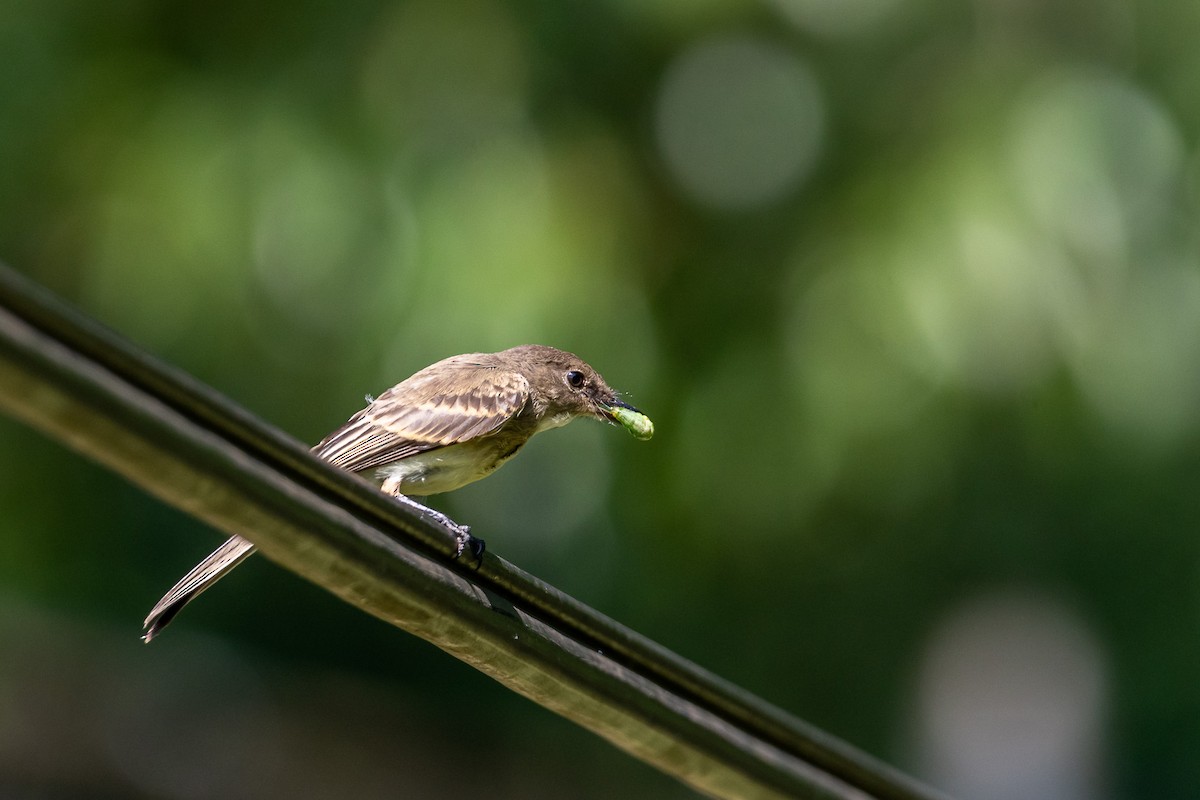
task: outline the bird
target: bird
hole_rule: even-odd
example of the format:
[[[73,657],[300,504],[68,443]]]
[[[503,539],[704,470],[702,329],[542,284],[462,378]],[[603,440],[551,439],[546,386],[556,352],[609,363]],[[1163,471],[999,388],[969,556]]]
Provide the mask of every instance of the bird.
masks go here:
[[[452,491],[487,476],[511,459],[537,433],[563,426],[582,416],[623,426],[638,439],[650,439],[654,426],[648,417],[620,397],[594,368],[572,353],[543,345],[523,345],[493,353],[470,353],[449,357],[422,369],[374,398],[367,397],[368,404],[311,449],[315,455],[337,467],[373,479],[385,495],[422,497]],[[184,576],[155,605],[143,624],[145,643],[154,639],[189,602],[255,552],[254,544],[235,534]]]

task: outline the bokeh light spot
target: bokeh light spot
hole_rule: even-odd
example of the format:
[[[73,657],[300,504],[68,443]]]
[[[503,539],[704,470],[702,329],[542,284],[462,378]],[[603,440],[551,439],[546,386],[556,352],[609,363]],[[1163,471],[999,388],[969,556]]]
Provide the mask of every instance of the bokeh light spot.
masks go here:
[[[953,796],[993,800],[1022,797],[1050,800],[1085,800],[1096,797],[1102,781],[1101,735],[1107,692],[1106,665],[1103,652],[1083,621],[1049,597],[1014,591],[978,598],[956,609],[936,630],[923,656],[917,695],[917,742],[927,779]]]
[[[657,100],[655,127],[661,154],[681,188],[697,202],[725,210],[741,209],[776,201],[800,184],[812,167],[820,147],[825,117],[819,87],[808,68],[791,52],[768,41],[744,36],[731,36],[698,43],[680,55],[664,75]]]
[[[1037,83],[1014,110],[1011,143],[1012,176],[1028,208],[1042,224],[1082,254],[1103,257],[1123,255],[1131,237],[1145,232],[1146,225],[1162,220],[1185,157],[1181,134],[1158,103],[1126,82],[1109,76],[1064,72],[1051,74]]]

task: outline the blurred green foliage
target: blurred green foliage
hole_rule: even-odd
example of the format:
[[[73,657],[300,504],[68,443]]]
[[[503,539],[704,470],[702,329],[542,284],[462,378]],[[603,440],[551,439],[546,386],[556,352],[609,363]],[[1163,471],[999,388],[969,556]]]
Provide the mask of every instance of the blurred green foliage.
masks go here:
[[[320,3],[6,2],[0,11],[0,256],[127,336],[305,441],[317,441],[375,393],[445,355],[539,341],[579,352],[656,421],[652,443],[583,423],[539,439],[497,476],[434,502],[485,537],[494,551],[767,699],[953,792],[974,797],[1193,797],[1200,793],[1199,582],[1200,265],[1194,143],[1200,133],[1195,2],[826,0],[547,3],[493,0]],[[0,795],[50,797],[689,796],[689,792],[425,645],[357,614],[263,562],[247,568],[195,606],[151,649],[136,639],[145,609],[217,539],[201,526],[9,421],[0,424]]]

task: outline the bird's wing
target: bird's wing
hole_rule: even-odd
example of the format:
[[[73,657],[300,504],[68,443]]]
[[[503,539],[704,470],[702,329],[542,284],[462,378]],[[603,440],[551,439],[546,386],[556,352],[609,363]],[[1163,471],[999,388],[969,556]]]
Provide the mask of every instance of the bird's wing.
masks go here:
[[[312,449],[316,455],[343,469],[356,472],[376,467],[425,451],[477,438],[494,432],[523,408],[529,397],[529,382],[521,373],[463,362],[451,373],[423,370],[384,393]]]

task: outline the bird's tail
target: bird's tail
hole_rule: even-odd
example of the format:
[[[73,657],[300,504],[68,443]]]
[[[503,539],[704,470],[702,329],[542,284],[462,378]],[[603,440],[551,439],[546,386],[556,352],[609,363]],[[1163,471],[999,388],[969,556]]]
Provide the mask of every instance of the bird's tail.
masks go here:
[[[190,601],[226,574],[254,552],[255,548],[250,541],[235,535],[202,561],[175,584],[153,608],[144,623],[145,633],[142,638],[148,643],[159,634]]]

